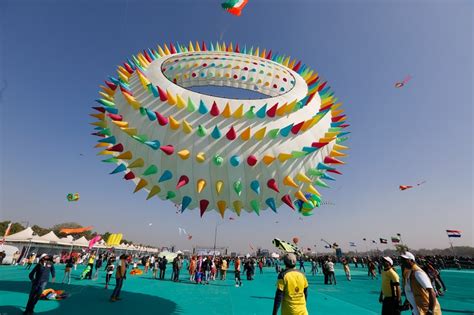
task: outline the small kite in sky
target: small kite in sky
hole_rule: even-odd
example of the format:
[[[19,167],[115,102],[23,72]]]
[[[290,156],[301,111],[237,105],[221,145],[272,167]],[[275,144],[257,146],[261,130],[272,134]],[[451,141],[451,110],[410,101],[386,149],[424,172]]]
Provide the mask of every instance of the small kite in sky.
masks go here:
[[[68,194],[67,195],[67,200],[70,202],[74,202],[78,201],[80,197],[79,194],[80,193],[70,193]]]
[[[191,240],[192,239],[192,235],[189,234],[189,232],[188,234],[184,228],[178,227],[179,234],[180,236],[184,235],[186,236],[188,240]]]
[[[409,75],[403,79],[403,81],[398,82],[393,85],[397,88],[402,88],[406,84],[413,78]]]
[[[147,225],[151,226],[154,224],[152,223],[150,223]]]
[[[400,184],[399,189],[402,191],[413,188],[416,186],[419,186],[425,183],[427,181],[423,181],[419,183],[417,183],[417,184],[413,186],[414,185],[401,185]]]
[[[233,217],[229,217],[229,220],[235,220],[235,218]]]
[[[230,13],[236,16],[240,16],[241,14],[242,9],[247,5],[248,1],[249,0],[227,0],[221,4],[222,8],[229,12]]]

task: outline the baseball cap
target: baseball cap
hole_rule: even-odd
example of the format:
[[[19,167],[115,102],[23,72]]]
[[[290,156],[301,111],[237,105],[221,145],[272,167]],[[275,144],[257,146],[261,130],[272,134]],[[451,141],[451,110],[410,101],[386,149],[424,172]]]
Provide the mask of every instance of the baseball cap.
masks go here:
[[[390,265],[394,266],[393,265],[393,261],[390,257],[386,256],[382,258],[384,259],[384,260],[390,263]]]
[[[284,264],[289,267],[293,267],[297,265],[296,264],[297,259],[295,254],[291,253],[287,253],[283,258]]]
[[[402,258],[415,261],[415,257],[412,253],[408,252],[406,252],[400,256],[402,257]]]
[[[46,253],[44,253],[40,255],[39,260],[40,260],[48,256]]]

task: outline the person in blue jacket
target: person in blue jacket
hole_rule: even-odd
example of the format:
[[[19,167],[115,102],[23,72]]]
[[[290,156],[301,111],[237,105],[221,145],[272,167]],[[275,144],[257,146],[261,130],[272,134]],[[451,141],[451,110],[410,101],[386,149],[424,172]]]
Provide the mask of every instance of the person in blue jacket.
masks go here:
[[[25,311],[22,313],[26,315],[33,314],[34,308],[40,297],[42,292],[44,291],[49,280],[50,274],[52,277],[52,282],[55,283],[55,270],[53,262],[51,258],[46,254],[42,254],[39,259],[38,263],[30,273],[28,278],[32,281],[32,285]]]

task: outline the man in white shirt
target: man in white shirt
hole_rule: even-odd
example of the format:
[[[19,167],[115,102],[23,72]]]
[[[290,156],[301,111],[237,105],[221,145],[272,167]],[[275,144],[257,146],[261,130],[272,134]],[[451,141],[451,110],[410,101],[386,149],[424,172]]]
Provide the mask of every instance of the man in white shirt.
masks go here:
[[[437,300],[435,291],[434,291],[430,280],[426,273],[416,264],[414,255],[410,252],[406,252],[401,255],[401,263],[403,270],[403,285],[406,297],[405,305],[409,304],[411,306],[413,315],[429,315],[433,314],[440,315],[441,311],[440,306]]]

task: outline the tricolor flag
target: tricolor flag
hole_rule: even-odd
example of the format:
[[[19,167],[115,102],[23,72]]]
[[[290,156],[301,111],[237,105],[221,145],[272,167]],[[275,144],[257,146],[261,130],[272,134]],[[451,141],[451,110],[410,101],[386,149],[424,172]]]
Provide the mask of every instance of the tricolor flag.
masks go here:
[[[392,236],[391,239],[392,243],[400,243],[401,240],[399,236]]]
[[[381,239],[379,239],[381,244],[387,244],[388,243],[387,239],[379,238]]]
[[[456,230],[446,230],[447,233],[449,238],[453,237],[458,238],[462,237],[461,236],[462,231]]]
[[[355,242],[349,242],[349,245],[352,247],[356,247],[356,246]]]

